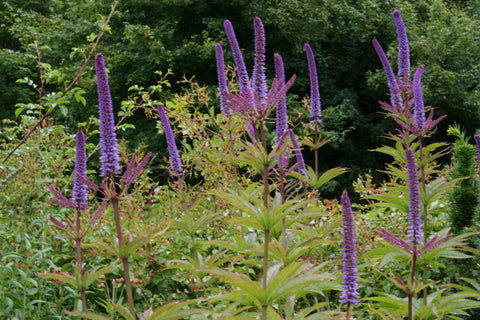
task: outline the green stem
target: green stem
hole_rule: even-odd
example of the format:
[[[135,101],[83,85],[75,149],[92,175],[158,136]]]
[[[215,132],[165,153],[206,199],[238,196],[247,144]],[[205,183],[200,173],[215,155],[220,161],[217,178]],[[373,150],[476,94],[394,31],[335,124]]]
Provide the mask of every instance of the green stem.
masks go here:
[[[425,171],[426,163],[423,162],[424,157],[423,152],[423,143],[422,136],[419,136],[418,144],[419,144],[420,161],[421,179],[421,186],[426,200],[426,180]],[[428,204],[425,200],[423,203],[423,244],[427,243],[428,235],[427,223],[428,219]],[[423,266],[422,275],[423,284],[426,284],[428,280],[427,266],[424,262]],[[426,286],[423,290],[423,304],[427,306],[427,300],[428,290]]]
[[[130,312],[134,320],[136,319],[136,316],[134,303],[131,284],[129,273],[129,260],[128,262],[129,256],[125,257],[121,257],[124,273],[125,288],[126,290],[129,307]],[[118,245],[121,246],[123,242],[123,238],[121,226],[120,216],[119,201],[117,197],[112,197],[111,200],[114,210],[114,215],[115,225],[118,241]]]

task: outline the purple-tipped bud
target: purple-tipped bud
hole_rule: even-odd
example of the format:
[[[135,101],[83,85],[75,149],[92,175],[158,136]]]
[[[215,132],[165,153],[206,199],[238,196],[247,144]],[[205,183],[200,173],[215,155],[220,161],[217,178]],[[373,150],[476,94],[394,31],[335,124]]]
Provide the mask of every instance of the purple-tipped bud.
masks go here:
[[[220,97],[221,111],[223,115],[227,116],[231,114],[231,110],[227,105],[225,101],[226,100],[225,93],[228,93],[227,81],[226,80],[225,71],[224,56],[222,47],[218,42],[215,47],[216,57],[217,70],[218,82]]]
[[[385,53],[382,48],[377,39],[373,39],[372,42],[375,49],[379,57],[383,67],[386,75],[391,97],[391,102],[393,106],[398,108],[401,103],[400,91],[397,82],[396,78],[393,71],[390,63]]]
[[[409,198],[409,226],[408,230],[409,242],[413,243],[414,248],[418,245],[422,244],[423,242],[422,220],[421,215],[421,205],[419,184],[418,177],[417,167],[414,153],[411,149],[407,149],[406,152],[407,176],[408,180]]]
[[[254,19],[255,45],[255,54],[253,71],[252,76],[252,85],[253,89],[257,92],[261,102],[265,103],[266,98],[267,94],[267,88],[265,70],[266,72],[265,63],[265,33],[263,24],[260,18],[256,17]]]
[[[182,168],[181,161],[175,141],[173,132],[168,118],[165,112],[163,105],[159,104],[157,107],[162,125],[164,129],[168,149],[170,157],[171,165],[172,170],[174,171],[175,175],[180,176],[183,172]]]
[[[292,142],[292,144],[296,157],[298,168],[299,173],[306,175],[305,171],[307,169],[306,168],[302,152],[293,130],[292,130],[288,133],[290,133],[290,138]]]
[[[250,86],[249,78],[241,51],[231,22],[228,20],[224,20],[224,26],[229,43],[233,54],[234,62],[236,66],[238,79],[239,81],[240,91],[243,95],[247,96],[246,88]]]
[[[98,54],[95,58],[96,73],[97,79],[97,86],[99,105],[100,135],[101,157],[100,156],[101,166],[101,176],[103,177],[119,173],[119,159],[113,111],[112,102],[104,58],[102,54]]]
[[[355,239],[353,213],[350,200],[347,193],[345,191],[341,197],[341,202],[343,217],[342,215],[343,237],[343,290],[339,301],[344,304],[357,304],[359,296],[358,291],[358,283],[357,268]]]
[[[422,129],[425,125],[425,112],[423,96],[422,89],[422,84],[421,80],[424,69],[422,65],[417,70],[414,75],[413,84],[414,109],[414,116],[417,128]]]
[[[275,144],[278,144],[279,139],[288,128],[287,116],[287,112],[286,95],[284,95],[280,100],[277,105],[276,112],[276,131]],[[279,54],[275,54],[274,63],[275,61],[275,78],[279,80],[279,86],[284,86],[285,82],[285,76],[283,60]]]
[[[312,50],[309,44],[305,44],[305,48],[307,57],[308,64],[310,77],[311,95],[311,112],[312,122],[321,122],[321,106],[319,89],[318,82],[317,70],[314,55]]]
[[[408,79],[410,76],[410,56],[408,39],[404,23],[399,10],[393,10],[393,17],[395,25],[397,32],[399,45],[398,58],[398,70],[400,79],[404,79],[404,74]]]
[[[83,131],[79,130],[76,136],[76,149],[75,168],[75,172],[83,176],[86,176],[87,170],[87,162],[85,141],[85,137]],[[87,187],[85,183],[75,174],[72,195],[72,202],[74,202],[78,208],[83,209],[87,208]]]

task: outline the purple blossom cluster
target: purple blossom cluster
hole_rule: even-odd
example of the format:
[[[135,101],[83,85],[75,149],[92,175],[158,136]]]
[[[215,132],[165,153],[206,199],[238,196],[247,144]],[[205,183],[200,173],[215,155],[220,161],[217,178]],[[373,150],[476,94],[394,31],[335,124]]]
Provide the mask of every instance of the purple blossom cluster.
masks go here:
[[[115,175],[119,173],[119,159],[117,142],[114,119],[112,102],[104,58],[102,54],[98,54],[95,58],[99,107],[100,133],[100,139],[101,155],[100,159],[101,163],[101,175],[102,177]]]
[[[305,44],[305,48],[307,57],[308,64],[310,77],[311,97],[311,112],[312,122],[316,122],[321,123],[321,106],[319,89],[317,71],[314,55],[312,50],[309,44]]]
[[[75,170],[75,174],[73,187],[72,194],[72,202],[75,203],[78,208],[83,209],[87,208],[87,187],[83,181],[77,176],[80,175],[85,177],[87,173],[87,159],[85,141],[85,136],[83,132],[79,130],[76,135],[76,147]]]
[[[168,150],[170,156],[171,168],[176,176],[179,177],[181,176],[183,172],[182,168],[181,161],[175,141],[174,135],[167,115],[166,114],[163,105],[159,104],[157,107],[160,118],[161,123],[164,129]]]
[[[357,304],[359,296],[358,291],[357,261],[354,226],[353,214],[350,200],[347,193],[345,191],[341,197],[343,234],[343,290],[339,301],[344,304]]]
[[[421,207],[420,193],[418,177],[418,173],[414,153],[411,149],[407,149],[406,152],[407,176],[408,180],[409,198],[409,225],[408,234],[410,241],[414,247],[423,243],[422,221],[421,214],[422,214]]]

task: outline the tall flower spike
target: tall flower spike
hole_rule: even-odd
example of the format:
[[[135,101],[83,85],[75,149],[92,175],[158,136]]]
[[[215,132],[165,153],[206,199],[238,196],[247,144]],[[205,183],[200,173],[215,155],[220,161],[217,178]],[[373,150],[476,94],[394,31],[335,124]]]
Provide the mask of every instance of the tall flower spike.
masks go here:
[[[286,95],[280,99],[277,105],[276,112],[276,131],[275,144],[278,144],[279,139],[288,128],[287,116],[287,112]],[[280,86],[284,86],[285,82],[285,76],[283,60],[279,54],[275,54],[274,63],[275,61],[275,78],[279,80]]]
[[[159,104],[157,107],[162,125],[164,129],[168,150],[170,157],[171,167],[174,172],[176,176],[180,176],[183,172],[182,168],[181,161],[175,141],[172,129],[168,118],[165,112],[163,105]]]
[[[321,106],[319,89],[318,82],[317,70],[314,55],[312,50],[309,44],[305,44],[305,48],[306,52],[308,65],[309,69],[310,78],[311,96],[311,112],[312,122],[316,122],[321,123]]]
[[[227,116],[231,114],[231,111],[226,104],[225,99],[226,99],[225,95],[228,91],[227,83],[225,73],[225,69],[223,49],[220,43],[217,43],[215,47],[218,82],[220,98],[221,111],[223,115]]]
[[[265,72],[266,71],[265,64],[265,48],[266,44],[264,27],[262,22],[260,18],[256,17],[254,19],[255,45],[255,52],[254,65],[252,75],[252,85],[253,89],[257,92],[260,98],[261,103],[265,103],[266,98],[267,94],[267,88]]]
[[[224,26],[229,43],[232,50],[235,65],[236,65],[238,79],[239,81],[240,91],[243,95],[247,96],[246,88],[250,86],[249,78],[241,51],[231,22],[228,20],[224,20]]]
[[[306,169],[305,163],[304,160],[299,144],[293,131],[292,129],[290,132],[290,138],[292,142],[292,144],[296,157],[298,168],[299,173],[306,175],[305,171]]]
[[[96,73],[97,79],[97,86],[99,105],[100,135],[101,157],[100,156],[101,166],[101,176],[103,177],[119,173],[119,159],[113,112],[112,102],[104,58],[102,54],[98,54],[95,58]]]
[[[424,69],[423,65],[419,67],[414,75],[413,82],[413,87],[414,109],[414,116],[417,128],[421,130],[425,125],[425,112],[421,80]]]
[[[409,243],[410,241],[415,249],[417,245],[422,245],[423,232],[422,229],[421,206],[420,193],[417,168],[414,153],[411,149],[407,149],[406,152],[407,176],[408,180],[409,198],[409,226],[408,231]]]
[[[75,168],[75,172],[85,177],[87,173],[87,162],[85,141],[85,137],[83,131],[79,130],[76,135],[76,149]],[[75,174],[72,195],[72,202],[75,203],[78,208],[83,209],[87,208],[87,187],[85,183]]]
[[[408,80],[410,76],[410,56],[408,39],[404,23],[399,10],[393,10],[393,17],[395,25],[397,32],[399,45],[398,58],[398,66],[399,78],[403,80],[405,74]]]
[[[402,100],[400,94],[400,90],[398,86],[396,77],[395,76],[390,63],[386,55],[377,39],[373,39],[372,42],[375,49],[379,57],[385,72],[390,92],[390,96],[392,105],[394,107],[398,110],[401,104]]]
[[[474,134],[474,139],[476,143],[477,151],[477,158],[479,167],[480,169],[480,134],[476,134],[475,136]],[[479,172],[480,174],[480,171]]]
[[[350,200],[345,190],[341,197],[341,202],[343,217],[342,215],[343,237],[343,290],[339,301],[344,304],[357,304],[359,296],[358,291],[358,283],[357,268],[355,239],[353,213]]]

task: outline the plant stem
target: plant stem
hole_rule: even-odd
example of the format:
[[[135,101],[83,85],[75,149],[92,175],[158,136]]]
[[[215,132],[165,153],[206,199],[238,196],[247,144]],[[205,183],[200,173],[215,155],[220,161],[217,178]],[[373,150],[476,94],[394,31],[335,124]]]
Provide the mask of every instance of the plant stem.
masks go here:
[[[270,229],[266,228],[264,231],[264,253],[263,262],[262,285],[262,289],[266,291],[267,287],[268,261],[269,250],[270,234]],[[265,160],[263,173],[262,174],[262,179],[264,188],[264,192],[263,197],[265,209],[268,215],[268,203],[269,191],[268,176],[269,164],[267,160]],[[267,149],[266,137],[262,119],[259,122],[259,126],[261,134],[262,143],[264,155],[268,154]],[[261,320],[267,320],[267,316],[268,304],[264,304],[262,307],[262,313]]]
[[[408,301],[408,319],[410,320],[414,320],[413,297],[413,295],[415,291],[415,277],[416,269],[417,249],[415,244],[413,245],[412,262],[412,267],[410,277],[410,285],[407,289]]]
[[[315,173],[317,177],[318,175],[318,145],[317,147],[318,141],[318,122],[315,122],[315,139],[314,144],[315,162]]]
[[[75,240],[76,250],[77,262],[80,269],[80,276],[83,284],[84,272],[83,261],[82,257],[81,244],[82,239],[81,234],[81,209],[77,207],[76,212],[76,229],[77,235]],[[85,312],[87,311],[86,288],[80,287],[80,291],[82,304],[82,311]]]
[[[426,180],[425,171],[426,163],[423,163],[424,156],[423,153],[423,143],[422,136],[419,136],[418,140],[419,148],[420,159],[421,181],[421,187],[426,199]],[[427,243],[428,236],[427,227],[427,222],[428,216],[427,218],[428,205],[427,201],[423,201],[423,244]],[[422,275],[423,283],[426,284],[428,280],[427,267],[426,262],[423,265]],[[427,300],[428,290],[426,286],[423,290],[423,301],[424,305],[427,305]]]
[[[134,303],[131,284],[129,273],[129,257],[127,256],[125,257],[120,257],[122,261],[124,273],[125,288],[126,290],[129,307],[130,312],[133,318],[136,319],[136,316]],[[112,197],[111,200],[114,210],[114,215],[115,225],[118,241],[118,245],[121,246],[123,245],[123,238],[121,226],[120,216],[119,201],[117,197]]]

